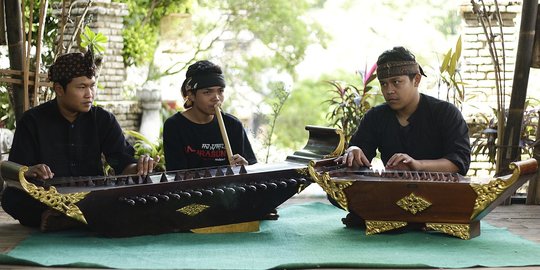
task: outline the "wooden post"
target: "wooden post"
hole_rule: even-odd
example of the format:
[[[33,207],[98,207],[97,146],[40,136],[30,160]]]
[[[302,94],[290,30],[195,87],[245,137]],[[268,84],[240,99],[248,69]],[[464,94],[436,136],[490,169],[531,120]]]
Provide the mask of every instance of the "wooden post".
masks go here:
[[[539,204],[540,202],[540,187],[538,184],[540,176],[538,172],[534,178],[530,179],[528,184],[527,193],[526,204],[530,205],[533,204]],[[533,158],[535,158],[539,163],[540,165],[540,144],[538,140],[539,140],[540,136],[540,120],[537,125],[536,136],[536,143],[533,148]],[[539,114],[539,119],[540,117],[540,111]]]
[[[47,15],[48,0],[41,0],[39,21],[38,36],[36,42],[36,59],[34,77],[34,85],[32,94],[33,100],[32,107],[37,106],[38,104],[38,90],[40,86],[39,81],[40,83],[40,75],[39,77],[40,72],[41,52],[43,34],[45,26],[45,19]]]
[[[14,1],[5,1],[5,11],[7,32],[9,55],[10,65],[10,69],[15,70],[22,71],[24,64],[23,39],[21,2],[16,0]],[[24,88],[20,85],[12,84],[12,88],[13,98],[12,103],[17,121],[21,117],[24,111]]]
[[[507,122],[504,130],[504,134],[500,145],[501,154],[499,155],[497,175],[503,175],[509,172],[509,164],[520,159],[520,152],[519,145],[521,133],[521,128],[529,78],[530,68],[533,49],[534,36],[536,25],[538,5],[538,0],[532,0],[528,1],[523,1],[521,22],[513,82]]]
[[[534,68],[540,68],[540,34],[536,34],[540,32],[540,20],[537,19],[540,17],[540,9],[537,11],[535,32],[534,39],[533,50],[531,60],[531,67]]]
[[[4,0],[0,0],[0,45],[7,45],[6,34],[5,15]]]

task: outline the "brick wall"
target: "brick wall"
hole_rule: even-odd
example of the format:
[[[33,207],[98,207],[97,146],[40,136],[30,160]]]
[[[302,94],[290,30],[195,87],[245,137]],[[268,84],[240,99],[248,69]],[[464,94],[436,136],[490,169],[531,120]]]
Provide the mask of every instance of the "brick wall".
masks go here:
[[[466,116],[480,112],[489,113],[492,108],[497,108],[497,94],[495,80],[495,70],[484,29],[478,19],[477,15],[473,13],[472,5],[470,1],[464,1],[461,6],[462,24],[462,38],[463,44],[461,74],[464,82],[469,104],[474,104],[474,107],[470,106],[463,109]],[[521,1],[498,1],[502,20],[502,31],[503,35],[498,35],[501,33],[497,20],[491,15],[490,20],[495,37],[496,51],[501,60],[503,53],[502,36],[504,37],[505,70],[504,77],[506,93],[509,95],[511,90],[518,38],[519,26],[517,19],[521,12]],[[487,10],[490,15],[495,11],[495,7],[491,1],[485,1]],[[507,103],[509,103],[509,96]]]
[[[94,32],[104,34],[108,39],[103,57],[103,63],[98,80],[98,93],[96,101],[99,105],[114,113],[123,129],[138,130],[139,128],[142,111],[140,107],[139,101],[123,95],[123,88],[126,75],[126,70],[123,62],[122,51],[124,46],[122,34],[123,24],[123,17],[128,15],[127,5],[123,3],[112,3],[111,0],[94,0],[92,6],[87,9],[86,20],[88,25]],[[75,27],[86,8],[86,2],[82,1],[73,6],[71,13],[72,22],[68,23],[65,30],[63,40],[66,46],[71,41]],[[61,7],[59,6],[52,12],[56,16],[61,16]],[[79,50],[75,45],[71,51]]]
[[[492,60],[486,35],[477,15],[473,13],[473,7],[470,1],[462,1],[461,9],[462,23],[462,36],[463,46],[461,68],[461,73],[467,97],[463,112],[469,123],[473,121],[482,122],[483,119],[473,116],[480,113],[492,117],[493,108],[497,109],[497,96],[494,65]],[[498,36],[494,39],[500,61],[502,61],[503,51],[502,40],[504,39],[505,70],[504,77],[505,92],[507,93],[505,105],[509,106],[516,55],[519,31],[519,18],[521,11],[521,1],[498,1],[502,22],[502,37],[500,27],[493,14],[496,9],[493,1],[484,1],[490,18],[493,34]],[[468,174],[480,176],[493,176],[496,167],[489,161],[488,155],[481,153],[472,157],[473,161]],[[471,143],[478,140],[485,144],[487,139],[482,137],[478,131],[471,136]]]

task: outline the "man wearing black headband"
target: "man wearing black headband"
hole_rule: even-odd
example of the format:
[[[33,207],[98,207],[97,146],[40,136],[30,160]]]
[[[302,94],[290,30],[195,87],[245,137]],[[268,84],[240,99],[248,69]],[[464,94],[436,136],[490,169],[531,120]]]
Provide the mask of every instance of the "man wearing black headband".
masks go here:
[[[117,174],[134,174],[145,175],[151,172],[157,162],[147,156],[141,156],[139,160],[134,159],[134,150],[126,140],[120,127],[114,116],[100,107],[93,106],[96,88],[95,76],[96,69],[91,48],[87,53],[71,53],[60,56],[49,69],[49,79],[52,83],[56,98],[26,111],[17,124],[9,160],[29,167],[24,177],[47,180],[56,176],[62,177],[77,176],[92,176],[103,175],[102,155]],[[8,187],[4,192],[2,198],[2,208],[23,225],[40,228],[45,231],[62,229],[74,225],[75,221],[44,205],[21,190]]]
[[[167,170],[176,170],[220,166],[229,164],[224,142],[220,132],[218,120],[215,116],[215,105],[223,102],[224,98],[225,82],[221,68],[209,61],[203,60],[189,66],[181,91],[185,101],[184,106],[186,110],[175,114],[165,121],[163,129],[163,135],[164,151]],[[222,113],[224,124],[226,128],[233,154],[232,163],[236,165],[244,165],[253,164],[257,161],[246,133],[242,124],[237,118],[227,113]]]
[[[418,87],[424,72],[416,61],[414,55],[402,47],[396,47],[381,54],[377,62],[377,75],[386,103],[373,108],[366,113],[362,119],[356,132],[349,143],[349,147],[338,161],[349,166],[371,166],[370,160],[375,157],[377,149],[381,154],[381,158],[387,169],[399,169],[419,171],[428,171],[455,172],[465,175],[469,168],[471,151],[467,125],[460,111],[450,103],[419,93]]]

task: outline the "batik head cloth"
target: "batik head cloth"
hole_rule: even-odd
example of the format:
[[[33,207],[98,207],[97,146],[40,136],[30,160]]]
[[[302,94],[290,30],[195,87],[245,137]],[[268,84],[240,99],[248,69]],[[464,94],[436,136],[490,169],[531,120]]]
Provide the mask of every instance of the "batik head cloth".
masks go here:
[[[49,67],[48,76],[49,80],[53,82],[68,82],[72,79],[78,77],[85,76],[89,78],[96,76],[96,70],[97,68],[94,61],[94,57],[93,53],[90,48],[85,54],[78,52],[65,54],[58,57],[54,64]]]
[[[416,61],[392,61],[379,65],[377,68],[377,77],[379,80],[397,76],[414,74],[418,73],[426,77],[422,69]]]

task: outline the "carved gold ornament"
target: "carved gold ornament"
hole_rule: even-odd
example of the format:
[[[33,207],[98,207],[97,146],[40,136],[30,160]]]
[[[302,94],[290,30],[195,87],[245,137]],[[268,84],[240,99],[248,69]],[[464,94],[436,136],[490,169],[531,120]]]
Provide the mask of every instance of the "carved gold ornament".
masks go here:
[[[413,214],[423,211],[433,204],[431,203],[425,199],[419,196],[417,196],[413,193],[412,193],[407,196],[404,197],[396,202],[397,205],[406,211],[407,211]]]
[[[183,207],[177,210],[178,211],[184,214],[189,216],[193,216],[197,215],[205,210],[211,206],[199,204],[192,204]]]
[[[517,181],[520,176],[521,172],[520,168],[515,163],[511,163],[509,166],[513,171],[512,175],[504,177],[500,177],[489,182],[484,184],[471,183],[470,185],[477,195],[473,211],[471,217],[472,220],[496,199],[510,186]]]
[[[344,132],[340,129],[336,129],[335,131],[338,136],[339,134],[339,141],[338,145],[333,152],[329,154],[324,156],[324,158],[328,158],[337,157],[341,155],[345,150],[345,139]]]
[[[369,221],[365,220],[366,228],[366,235],[371,235],[380,233],[392,230],[399,228],[407,226],[407,222],[397,221],[375,221],[371,220]]]
[[[309,172],[312,178],[316,183],[320,185],[323,190],[329,195],[344,209],[348,209],[348,205],[346,196],[343,190],[348,187],[352,185],[353,181],[333,181],[330,176],[328,172],[321,174],[317,173],[313,167],[315,162],[311,161],[308,167]]]
[[[303,167],[303,168],[296,169],[297,173],[298,173],[305,176],[309,176],[309,172],[307,167]]]
[[[470,225],[468,224],[456,224],[436,223],[426,223],[426,227],[431,229],[445,233],[454,236],[458,237],[462,239],[466,240],[470,239]]]
[[[81,192],[66,194],[59,194],[54,186],[49,187],[47,190],[43,187],[39,187],[29,182],[25,179],[24,174],[28,169],[28,167],[24,166],[19,170],[19,180],[22,187],[29,195],[50,207],[65,214],[66,215],[83,223],[88,224],[82,212],[76,205],[76,203],[85,198],[89,192]]]

